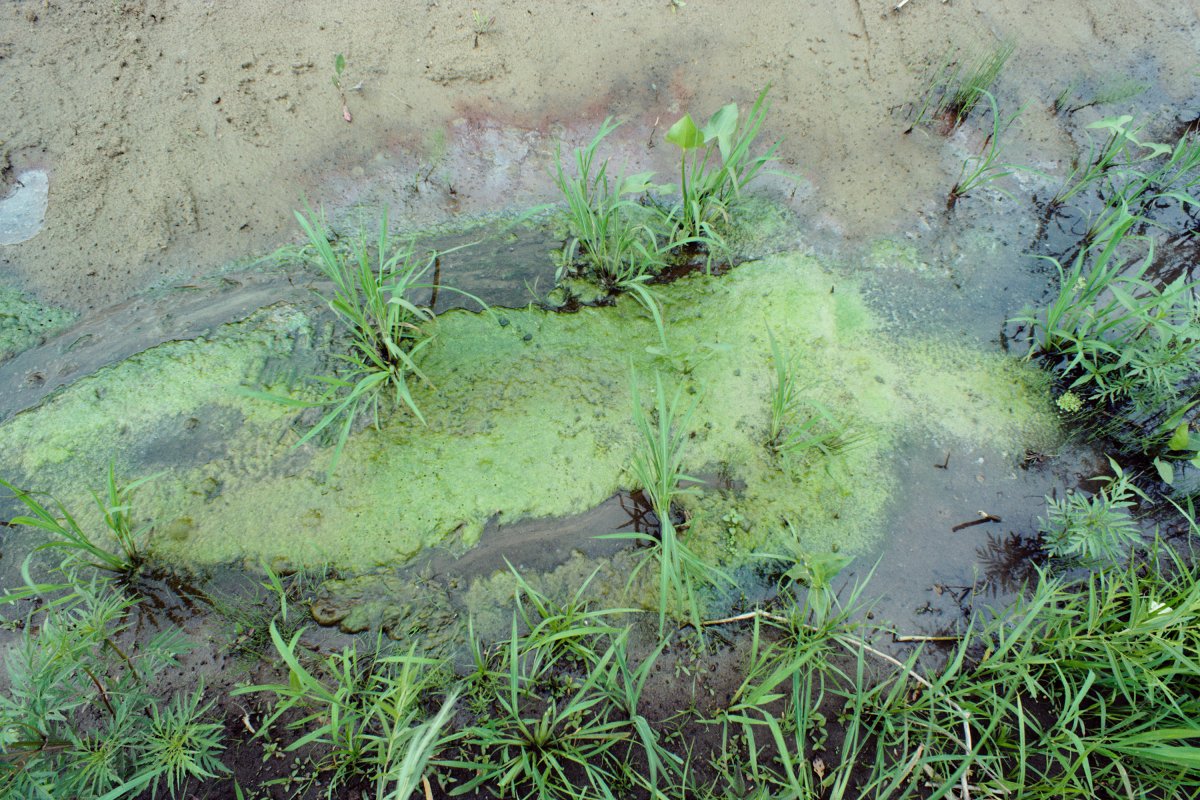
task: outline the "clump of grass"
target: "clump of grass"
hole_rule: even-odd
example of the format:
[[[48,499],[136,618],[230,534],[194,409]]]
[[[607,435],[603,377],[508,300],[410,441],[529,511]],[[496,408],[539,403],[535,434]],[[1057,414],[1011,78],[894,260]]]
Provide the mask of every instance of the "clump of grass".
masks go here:
[[[327,409],[317,423],[298,440],[298,446],[312,439],[336,422],[340,425],[330,466],[333,471],[356,421],[365,416],[378,428],[381,408],[406,408],[422,422],[426,420],[413,396],[411,386],[414,380],[428,381],[417,365],[421,351],[432,342],[434,315],[429,307],[416,305],[414,294],[433,285],[422,282],[441,254],[433,253],[418,259],[411,248],[392,246],[388,232],[386,213],[381,217],[377,239],[372,248],[364,234],[352,240],[349,253],[335,249],[322,224],[296,211],[296,218],[308,239],[317,266],[332,285],[332,294],[324,299],[350,336],[349,351],[338,356],[343,368],[335,375],[316,378],[329,387],[325,397],[312,401],[259,393],[250,393],[295,407]],[[460,292],[481,305],[485,305],[472,295]],[[450,287],[438,286],[441,291],[456,291]]]
[[[1048,359],[1079,403],[1072,403],[1099,434],[1115,434],[1122,425],[1131,428],[1129,446],[1139,452],[1155,446],[1155,438],[1167,439],[1156,424],[1149,425],[1149,432],[1137,433],[1147,421],[1175,418],[1190,402],[1185,390],[1200,363],[1200,324],[1194,294],[1195,284],[1181,275],[1164,285],[1151,280],[1148,273],[1153,262],[1152,244],[1143,257],[1130,262],[1124,253],[1137,242],[1148,242],[1148,238],[1131,236],[1130,231],[1141,221],[1120,204],[1105,218],[1096,243],[1079,250],[1068,269],[1051,258],[1060,276],[1057,296],[1041,311],[1026,310],[1017,320],[1029,326],[1032,340],[1031,353],[1040,353]]]
[[[635,481],[646,495],[659,521],[660,529],[658,535],[642,532],[608,534],[608,538],[632,539],[648,546],[646,554],[631,573],[627,585],[631,585],[641,571],[652,561],[658,562],[659,630],[664,631],[668,610],[680,604],[685,610],[687,618],[697,631],[701,630],[700,587],[704,584],[714,585],[721,580],[732,582],[722,572],[699,557],[683,540],[673,518],[675,500],[681,496],[694,493],[697,480],[683,472],[687,428],[695,405],[684,407],[682,386],[669,399],[660,374],[656,376],[655,412],[653,423],[643,408],[635,376],[632,381],[633,416],[640,435],[639,447],[633,458],[632,469]]]
[[[788,463],[794,463],[807,454],[818,453],[827,458],[862,443],[866,436],[842,422],[823,404],[803,394],[803,387],[798,383],[795,362],[784,353],[773,333],[768,330],[774,372],[770,402],[770,421],[766,443],[768,448]]]
[[[619,764],[612,751],[628,735],[623,721],[608,717],[598,684],[611,659],[611,651],[599,655],[584,679],[576,686],[553,687],[555,661],[539,648],[524,648],[514,623],[512,636],[502,654],[507,670],[497,692],[489,700],[495,704],[491,718],[463,732],[459,745],[482,754],[478,761],[449,761],[446,766],[475,770],[476,775],[455,789],[454,794],[469,792],[481,786],[493,786],[505,795],[528,798],[578,798],[581,787],[591,797],[613,782]]]
[[[421,704],[432,690],[441,662],[415,655],[415,644],[404,655],[384,655],[377,646],[375,654],[363,657],[354,646],[324,657],[315,668],[326,676],[324,679],[303,663],[304,654],[299,644],[303,629],[285,641],[273,620],[270,624],[271,641],[289,672],[288,684],[258,684],[234,690],[233,695],[266,692],[275,694],[275,706],[260,727],[258,735],[266,735],[272,725],[284,718],[287,729],[297,736],[284,748],[288,753],[307,746],[316,747],[315,763],[329,797],[356,777],[364,779],[381,791],[404,776],[406,785],[420,777],[422,765],[439,746],[441,725],[446,722],[456,697],[450,694],[439,714],[430,721],[425,715]]]
[[[950,50],[926,80],[921,101],[913,106],[912,123],[905,133],[909,133],[917,126],[939,121],[948,132],[961,125],[986,95],[993,92],[995,84],[1015,49],[1015,44],[1003,41],[968,65],[954,59]]]
[[[960,125],[975,108],[978,103],[992,88],[1015,50],[1015,44],[1007,42],[998,44],[995,48],[985,53],[962,72],[958,73],[940,102],[940,112],[953,116],[955,125]]]
[[[597,150],[603,140],[620,125],[608,118],[588,145],[574,150],[576,176],[569,176],[564,169],[560,152],[556,154],[554,180],[567,202],[567,221],[570,238],[564,249],[558,280],[580,259],[585,266],[585,273],[610,292],[628,292],[650,311],[661,333],[663,328],[661,304],[648,284],[666,264],[667,246],[661,214],[655,207],[641,204],[635,199],[651,189],[652,172],[610,177],[608,159],[597,161]]]
[[[333,296],[325,299],[352,336],[351,350],[344,358],[346,370],[343,376],[325,379],[337,389],[349,389],[343,398],[327,401],[333,407],[300,441],[310,439],[330,424],[343,418],[335,456],[336,460],[360,411],[367,410],[377,425],[380,400],[387,393],[396,405],[403,405],[424,422],[408,384],[413,377],[425,379],[416,366],[415,357],[433,338],[427,327],[433,317],[431,310],[416,306],[408,297],[433,265],[433,256],[423,261],[414,259],[409,251],[390,249],[385,215],[381,220],[373,261],[365,237],[356,239],[349,257],[335,252],[325,233],[298,211],[295,215],[317,255],[316,263],[334,286]]]
[[[1074,98],[1080,86],[1081,79],[1077,77],[1069,81],[1058,94],[1050,107],[1051,113],[1056,115],[1064,111],[1068,111],[1072,98]]]
[[[574,149],[574,176],[564,168],[561,150],[556,155],[553,177],[567,204],[567,223],[569,234],[557,280],[570,271],[593,279],[611,293],[631,293],[652,315],[667,352],[661,302],[648,285],[665,267],[698,250],[707,253],[710,269],[714,253],[724,247],[720,228],[731,219],[732,210],[744,187],[772,162],[778,143],[771,145],[763,155],[754,156],[750,152],[767,112],[765,88],[741,122],[736,102],[717,111],[701,129],[687,113],[671,127],[665,138],[681,149],[679,202],[669,206],[655,197],[655,193],[674,192],[677,188],[652,184],[653,171],[628,176],[610,173],[608,159],[599,160],[596,153],[603,140],[619,126],[609,117],[588,145]]]
[[[1114,462],[1110,460],[1114,475],[1103,479],[1104,485],[1098,492],[1089,497],[1077,491],[1068,492],[1063,498],[1047,498],[1047,516],[1039,521],[1039,528],[1045,548],[1053,557],[1080,561],[1088,565],[1121,563],[1134,548],[1142,545],[1141,531],[1130,511],[1135,505],[1135,499],[1140,493],[1133,485],[1130,477]]]
[[[1001,724],[983,730],[976,747],[999,777],[981,786],[1017,785],[1026,797],[1101,796],[1193,796],[1200,786],[1200,725],[1200,686],[1192,657],[1199,636],[1193,619],[1200,602],[1200,582],[1195,567],[1159,544],[1149,549],[1144,562],[1133,561],[1125,568],[1095,572],[1073,585],[1041,573],[1028,599],[984,627],[979,638],[985,655],[948,682],[956,698],[972,705],[977,726],[996,720]]]
[[[159,766],[159,772],[151,783],[152,794],[156,795],[159,788],[164,782],[170,797],[178,797],[190,779],[212,779],[228,771],[215,755],[223,749],[223,725],[217,722],[200,722],[211,710],[215,701],[202,705],[203,687],[187,695],[177,694],[160,710],[159,704],[150,704],[150,717],[144,743],[144,761]]]
[[[818,624],[784,592],[770,611],[761,609],[717,622],[754,621],[743,682],[712,720],[727,732],[716,766],[722,779],[708,796],[748,796],[752,785],[770,787],[767,796],[865,796],[887,798],[1018,795],[1025,798],[1191,796],[1200,788],[1200,725],[1200,685],[1192,654],[1200,637],[1193,619],[1200,604],[1200,573],[1182,557],[1156,545],[1126,567],[1091,573],[1074,584],[1040,571],[1029,595],[1003,614],[978,619],[963,634],[937,673],[926,676],[916,670],[916,652],[904,662],[865,643],[843,611]]]
[[[768,447],[778,447],[783,440],[785,426],[789,421],[800,401],[799,387],[797,383],[795,364],[789,357],[785,356],[772,331],[768,330],[774,372],[771,396],[771,417],[767,440]]]
[[[633,418],[641,436],[640,446],[634,454],[632,468],[636,482],[646,494],[661,524],[669,523],[676,498],[696,491],[694,487],[700,481],[682,472],[689,424],[696,405],[683,406],[683,387],[678,387],[669,400],[661,376],[656,374],[654,421],[644,412],[635,376],[631,382]],[[684,487],[685,482],[694,486]]]
[[[666,779],[682,762],[662,747],[657,734],[639,708],[643,687],[661,647],[633,667],[627,645],[629,629],[612,625],[611,616],[628,610],[591,611],[577,596],[562,604],[541,595],[517,574],[516,606],[508,639],[486,655],[477,645],[473,647],[476,669],[468,679],[468,705],[476,709],[475,723],[453,737],[458,756],[437,761],[440,766],[466,772],[466,779],[449,792],[451,796],[485,790],[516,798],[622,797],[619,787],[648,790],[652,796],[660,796]],[[647,775],[640,774],[634,767],[633,752],[645,759]]]
[[[32,527],[49,534],[50,540],[34,547],[33,552],[49,549],[67,550],[80,562],[126,578],[134,575],[145,560],[144,541],[151,524],[137,525],[132,514],[132,498],[137,489],[156,476],[150,476],[128,483],[118,482],[114,464],[110,462],[104,496],[93,495],[108,534],[116,545],[116,553],[85,530],[63,504],[50,498],[54,511],[40,501],[34,493],[23,490],[2,479],[0,485],[14,496],[29,513],[12,518],[7,525]]]

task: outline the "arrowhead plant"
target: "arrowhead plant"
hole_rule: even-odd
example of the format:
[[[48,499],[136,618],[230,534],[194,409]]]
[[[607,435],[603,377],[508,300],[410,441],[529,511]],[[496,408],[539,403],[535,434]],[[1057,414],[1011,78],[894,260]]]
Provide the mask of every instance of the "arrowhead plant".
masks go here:
[[[666,140],[680,149],[680,203],[674,214],[677,233],[676,241],[682,243],[693,238],[715,238],[714,223],[719,219],[728,221],[730,207],[740,195],[741,188],[751,181],[773,159],[778,143],[774,143],[760,156],[750,157],[749,150],[758,134],[767,111],[765,99],[769,86],[763,89],[739,128],[739,109],[736,103],[730,103],[715,112],[702,127],[698,127],[690,114],[685,114],[667,131]]]

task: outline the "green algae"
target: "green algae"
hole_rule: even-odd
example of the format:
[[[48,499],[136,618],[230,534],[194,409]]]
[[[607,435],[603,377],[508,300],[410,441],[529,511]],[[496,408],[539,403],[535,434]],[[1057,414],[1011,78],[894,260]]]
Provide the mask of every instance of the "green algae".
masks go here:
[[[44,338],[64,329],[74,321],[75,315],[66,309],[43,306],[14,289],[0,287],[0,362],[5,360],[35,345]]]
[[[741,488],[736,493],[708,492],[689,502],[691,545],[708,558],[725,560],[765,544],[791,520],[809,549],[859,552],[878,542],[897,477],[891,454],[901,435],[922,435],[996,444],[1014,453],[1056,437],[1056,423],[1040,373],[1015,361],[960,344],[895,339],[879,328],[853,282],[827,272],[814,258],[786,254],[747,264],[721,278],[694,276],[662,288],[671,353],[657,356],[658,332],[642,307],[627,298],[611,307],[561,314],[533,308],[478,314],[456,311],[442,315],[421,367],[433,384],[414,389],[429,426],[401,412],[351,436],[336,472],[326,479],[329,448],[290,446],[298,437],[294,411],[238,392],[240,386],[258,388],[270,361],[297,357],[319,323],[283,306],[195,341],[169,343],[95,374],[0,426],[0,444],[26,484],[80,501],[115,454],[125,475],[166,470],[138,493],[138,515],[157,521],[151,548],[162,559],[200,565],[246,560],[298,567],[329,563],[353,569],[403,562],[431,545],[471,546],[487,520],[571,515],[598,504],[630,481],[627,469],[636,441],[630,410],[630,375],[646,384],[656,371],[684,386],[697,402],[686,468],[692,474],[723,471]],[[829,457],[784,463],[765,448],[772,371],[767,327],[797,361],[806,394],[835,410],[863,442]],[[734,542],[724,521],[733,508],[745,522]]]
[[[772,254],[803,249],[803,229],[794,213],[784,204],[759,195],[745,195],[738,200],[732,218],[722,232],[722,237],[728,250],[747,260],[760,259]]]
[[[223,327],[216,335],[189,341],[170,342],[103,369],[56,394],[36,408],[15,416],[0,428],[7,468],[19,471],[29,481],[50,483],[57,491],[88,484],[104,476],[96,467],[112,458],[126,472],[140,468],[135,454],[168,436],[171,429],[187,430],[214,408],[226,408],[236,413],[242,424],[224,432],[223,449],[242,457],[259,448],[252,435],[262,433],[261,423],[279,424],[277,410],[269,403],[236,396],[236,387],[257,377],[271,355],[278,355],[308,322],[302,314],[286,307],[260,311],[247,321]]]

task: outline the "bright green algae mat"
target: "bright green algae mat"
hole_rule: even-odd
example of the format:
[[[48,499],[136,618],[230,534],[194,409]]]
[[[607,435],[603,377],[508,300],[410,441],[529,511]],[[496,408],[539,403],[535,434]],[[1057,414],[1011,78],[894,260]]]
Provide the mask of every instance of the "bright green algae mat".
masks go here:
[[[891,454],[900,440],[917,435],[989,445],[1014,453],[1049,446],[1058,434],[1043,375],[1025,363],[951,342],[895,339],[877,325],[851,280],[827,271],[813,258],[790,254],[744,264],[721,278],[696,275],[662,288],[672,358],[650,354],[659,337],[645,309],[630,300],[568,314],[531,309],[444,313],[421,367],[433,385],[415,385],[414,395],[430,424],[399,411],[352,436],[333,475],[327,476],[331,447],[292,446],[304,429],[294,410],[241,392],[246,387],[304,395],[304,382],[278,379],[316,362],[312,355],[328,338],[328,319],[314,321],[292,306],[273,307],[197,341],[167,343],[82,380],[0,427],[0,446],[10,478],[61,498],[82,518],[91,518],[89,491],[101,487],[110,458],[127,478],[160,473],[137,493],[135,514],[156,521],[150,547],[160,558],[199,565],[263,560],[291,568],[329,563],[352,569],[400,562],[435,544],[471,545],[487,520],[569,515],[594,506],[630,482],[628,467],[637,440],[631,416],[631,375],[639,381],[643,403],[652,400],[655,371],[695,403],[685,468],[691,474],[720,474],[736,491],[707,490],[689,500],[694,546],[711,558],[746,553],[792,521],[806,549],[859,552],[877,543],[884,531],[884,511],[899,481]],[[772,374],[768,329],[795,362],[805,396],[818,400],[859,436],[856,445],[828,457],[814,454],[784,464],[765,447]]]
[[[14,289],[0,287],[0,362],[38,343],[41,338],[60,331],[74,320],[74,315],[67,310],[43,306]]]

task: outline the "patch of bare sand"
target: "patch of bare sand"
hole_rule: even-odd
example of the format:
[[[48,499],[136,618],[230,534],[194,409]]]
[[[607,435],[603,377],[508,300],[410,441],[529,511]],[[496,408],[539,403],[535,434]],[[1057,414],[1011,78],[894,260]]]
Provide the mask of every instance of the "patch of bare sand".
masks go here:
[[[0,165],[50,171],[50,203],[45,230],[29,242],[0,248],[0,280],[78,310],[108,305],[162,280],[182,280],[231,260],[260,253],[295,236],[290,211],[306,196],[314,202],[385,201],[410,218],[531,202],[550,196],[545,168],[556,134],[583,135],[608,113],[629,119],[620,147],[670,171],[669,146],[654,148],[668,124],[685,109],[704,116],[730,99],[750,103],[759,88],[771,82],[773,107],[764,135],[783,138],[784,167],[801,177],[808,218],[835,231],[869,236],[897,232],[944,201],[945,167],[928,137],[904,136],[899,109],[918,94],[927,63],[955,44],[972,53],[1002,37],[1018,43],[1010,94],[1034,102],[1026,121],[1039,152],[1062,158],[1069,145],[1043,107],[1073,78],[1148,63],[1167,94],[1194,94],[1194,46],[1200,27],[1194,5],[1123,0],[1095,8],[1084,0],[1008,3],[911,1],[900,14],[873,0],[834,4],[763,0],[751,3],[608,0],[604,2],[371,0],[336,5],[322,2],[162,0],[75,2],[19,0],[0,6]],[[340,51],[348,61],[342,81],[353,123],[345,123],[331,65]],[[493,26],[477,38],[472,8]]]

